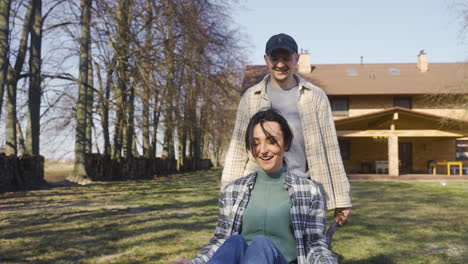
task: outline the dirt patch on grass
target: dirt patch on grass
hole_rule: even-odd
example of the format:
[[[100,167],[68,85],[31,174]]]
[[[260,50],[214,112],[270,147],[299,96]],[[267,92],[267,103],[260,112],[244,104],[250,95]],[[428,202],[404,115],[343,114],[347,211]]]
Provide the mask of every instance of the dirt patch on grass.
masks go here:
[[[426,246],[427,250],[426,254],[430,254],[434,255],[441,254],[441,253],[446,255],[451,258],[455,258],[460,257],[467,252],[468,252],[468,247],[465,245],[449,244],[431,243],[427,243]]]
[[[126,254],[124,253],[117,253],[119,254],[114,254],[102,256],[96,259],[97,263],[105,263],[114,259],[117,259]]]

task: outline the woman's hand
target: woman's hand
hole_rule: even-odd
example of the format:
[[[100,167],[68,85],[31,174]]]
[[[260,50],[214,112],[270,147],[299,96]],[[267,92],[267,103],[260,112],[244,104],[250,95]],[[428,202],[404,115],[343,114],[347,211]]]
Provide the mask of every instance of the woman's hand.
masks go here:
[[[173,264],[188,264],[190,263],[186,260],[182,258],[178,258],[180,257],[176,258],[174,262],[170,263]]]

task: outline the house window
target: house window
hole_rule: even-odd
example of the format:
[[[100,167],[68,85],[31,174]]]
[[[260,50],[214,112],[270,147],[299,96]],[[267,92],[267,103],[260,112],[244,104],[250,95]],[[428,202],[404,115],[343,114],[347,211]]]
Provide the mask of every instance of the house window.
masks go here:
[[[332,111],[334,116],[348,116],[349,107],[348,98],[348,97],[341,96],[337,97],[338,96],[334,96],[329,98]]]
[[[339,144],[340,151],[342,159],[343,160],[350,160],[350,141],[348,140],[344,140],[340,139],[338,140]]]
[[[456,159],[459,160],[468,160],[468,140],[456,140]]]
[[[410,97],[394,97],[394,107],[400,107],[410,109],[412,109],[412,98]]]
[[[400,75],[400,70],[396,68],[389,68],[388,71],[390,74],[391,75],[397,76]]]
[[[346,71],[346,75],[349,76],[358,76],[358,73],[356,69],[354,68],[347,68]]]

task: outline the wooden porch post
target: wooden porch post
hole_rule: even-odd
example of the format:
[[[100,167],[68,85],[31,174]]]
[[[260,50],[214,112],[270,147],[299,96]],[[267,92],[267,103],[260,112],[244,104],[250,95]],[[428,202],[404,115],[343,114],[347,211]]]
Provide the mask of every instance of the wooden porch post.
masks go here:
[[[392,135],[388,137],[388,149],[389,169],[389,175],[394,176],[399,176],[399,160],[398,153],[399,155],[398,146],[398,136]]]

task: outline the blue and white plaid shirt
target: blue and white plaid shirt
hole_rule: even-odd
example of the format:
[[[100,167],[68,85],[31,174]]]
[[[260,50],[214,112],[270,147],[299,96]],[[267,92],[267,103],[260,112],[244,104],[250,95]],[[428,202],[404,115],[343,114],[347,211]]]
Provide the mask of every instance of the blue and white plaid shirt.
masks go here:
[[[297,258],[297,264],[333,264],[338,263],[337,259],[334,255],[327,247],[325,234],[326,226],[325,206],[322,195],[318,187],[311,181],[303,177],[299,177],[292,175],[287,169],[286,171],[284,186],[289,192],[291,207],[290,211],[293,230],[296,242]],[[242,217],[249,200],[250,194],[255,182],[256,176],[256,172],[245,177],[240,178],[225,187],[222,192],[219,198],[219,216],[214,235],[201,251],[197,257],[189,261],[191,264],[201,264],[207,262],[224,242],[228,238],[232,235],[239,234],[241,230]]]

